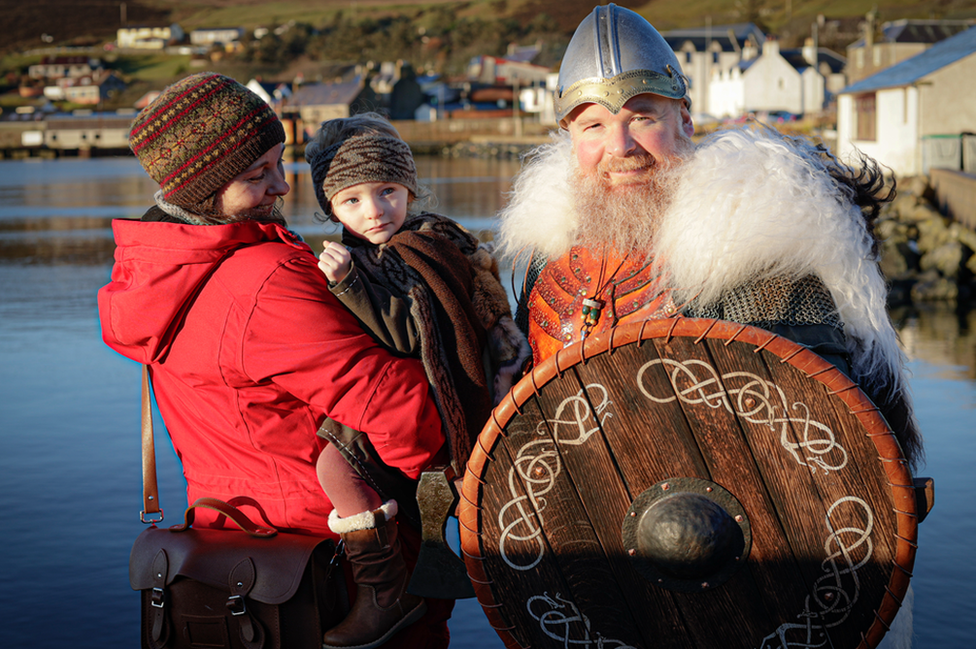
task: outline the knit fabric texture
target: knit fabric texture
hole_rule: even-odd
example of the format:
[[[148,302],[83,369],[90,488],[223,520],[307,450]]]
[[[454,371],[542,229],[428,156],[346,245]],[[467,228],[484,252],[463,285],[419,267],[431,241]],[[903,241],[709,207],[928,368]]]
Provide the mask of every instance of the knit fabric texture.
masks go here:
[[[391,182],[405,186],[415,197],[418,192],[416,167],[409,147],[403,140],[393,137],[370,135],[359,135],[348,138],[325,149],[311,163],[312,176],[318,201],[323,208],[329,210],[329,202],[340,190],[367,182]]]
[[[273,147],[286,140],[283,126],[269,105],[247,88],[231,78],[210,71],[192,75],[166,88],[133,122],[129,137],[130,147],[150,177],[160,185],[166,201],[192,211]]]

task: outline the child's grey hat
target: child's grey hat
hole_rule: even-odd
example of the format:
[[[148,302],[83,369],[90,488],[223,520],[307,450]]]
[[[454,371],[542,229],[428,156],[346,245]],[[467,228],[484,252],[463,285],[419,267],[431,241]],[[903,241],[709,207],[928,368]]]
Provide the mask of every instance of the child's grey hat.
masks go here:
[[[416,168],[410,148],[403,140],[394,137],[375,135],[357,135],[328,147],[311,164],[312,177],[315,187],[316,196],[322,208],[331,212],[331,199],[343,189],[367,182],[392,182],[406,187],[415,197],[418,193]]]

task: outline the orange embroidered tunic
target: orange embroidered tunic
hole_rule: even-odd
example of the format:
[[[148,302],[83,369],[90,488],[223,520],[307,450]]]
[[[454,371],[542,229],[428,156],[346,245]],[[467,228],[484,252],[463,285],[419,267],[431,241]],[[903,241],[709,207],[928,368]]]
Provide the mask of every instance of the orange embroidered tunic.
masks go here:
[[[670,316],[677,312],[669,291],[662,291],[660,278],[654,275],[650,258],[636,261],[609,250],[598,255],[587,249],[574,246],[568,253],[546,265],[536,280],[528,299],[529,321],[528,337],[536,365],[564,347],[623,323]]]

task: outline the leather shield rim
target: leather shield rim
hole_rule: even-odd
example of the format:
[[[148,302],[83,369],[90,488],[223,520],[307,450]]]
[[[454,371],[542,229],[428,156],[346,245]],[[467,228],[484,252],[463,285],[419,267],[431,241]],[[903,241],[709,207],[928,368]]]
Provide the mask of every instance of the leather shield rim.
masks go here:
[[[481,547],[481,495],[484,475],[492,458],[491,453],[505,433],[505,427],[515,415],[521,414],[521,407],[544,386],[570,368],[604,352],[612,354],[615,348],[658,338],[689,337],[698,343],[705,339],[742,342],[756,346],[755,352],[767,351],[824,385],[830,394],[840,398],[859,421],[878,452],[891,491],[896,523],[893,568],[885,593],[868,630],[862,633],[857,649],[875,649],[889,629],[901,605],[911,580],[917,548],[918,530],[917,504],[912,475],[897,439],[878,409],[858,386],[833,365],[809,349],[771,332],[756,327],[718,320],[677,317],[672,319],[643,321],[623,325],[562,349],[523,377],[496,407],[479,437],[467,464],[457,509],[461,551],[478,600],[491,626],[509,649],[521,647],[499,612],[504,604],[495,601],[491,588],[491,578],[484,569]]]

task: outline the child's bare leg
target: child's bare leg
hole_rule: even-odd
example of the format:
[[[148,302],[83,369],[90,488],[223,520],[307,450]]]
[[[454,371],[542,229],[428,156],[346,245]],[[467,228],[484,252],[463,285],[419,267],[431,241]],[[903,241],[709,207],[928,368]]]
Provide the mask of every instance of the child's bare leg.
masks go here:
[[[344,518],[379,508],[383,503],[382,499],[343,456],[334,444],[327,444],[319,456],[316,467],[318,479],[327,495],[333,504],[338,516]]]

